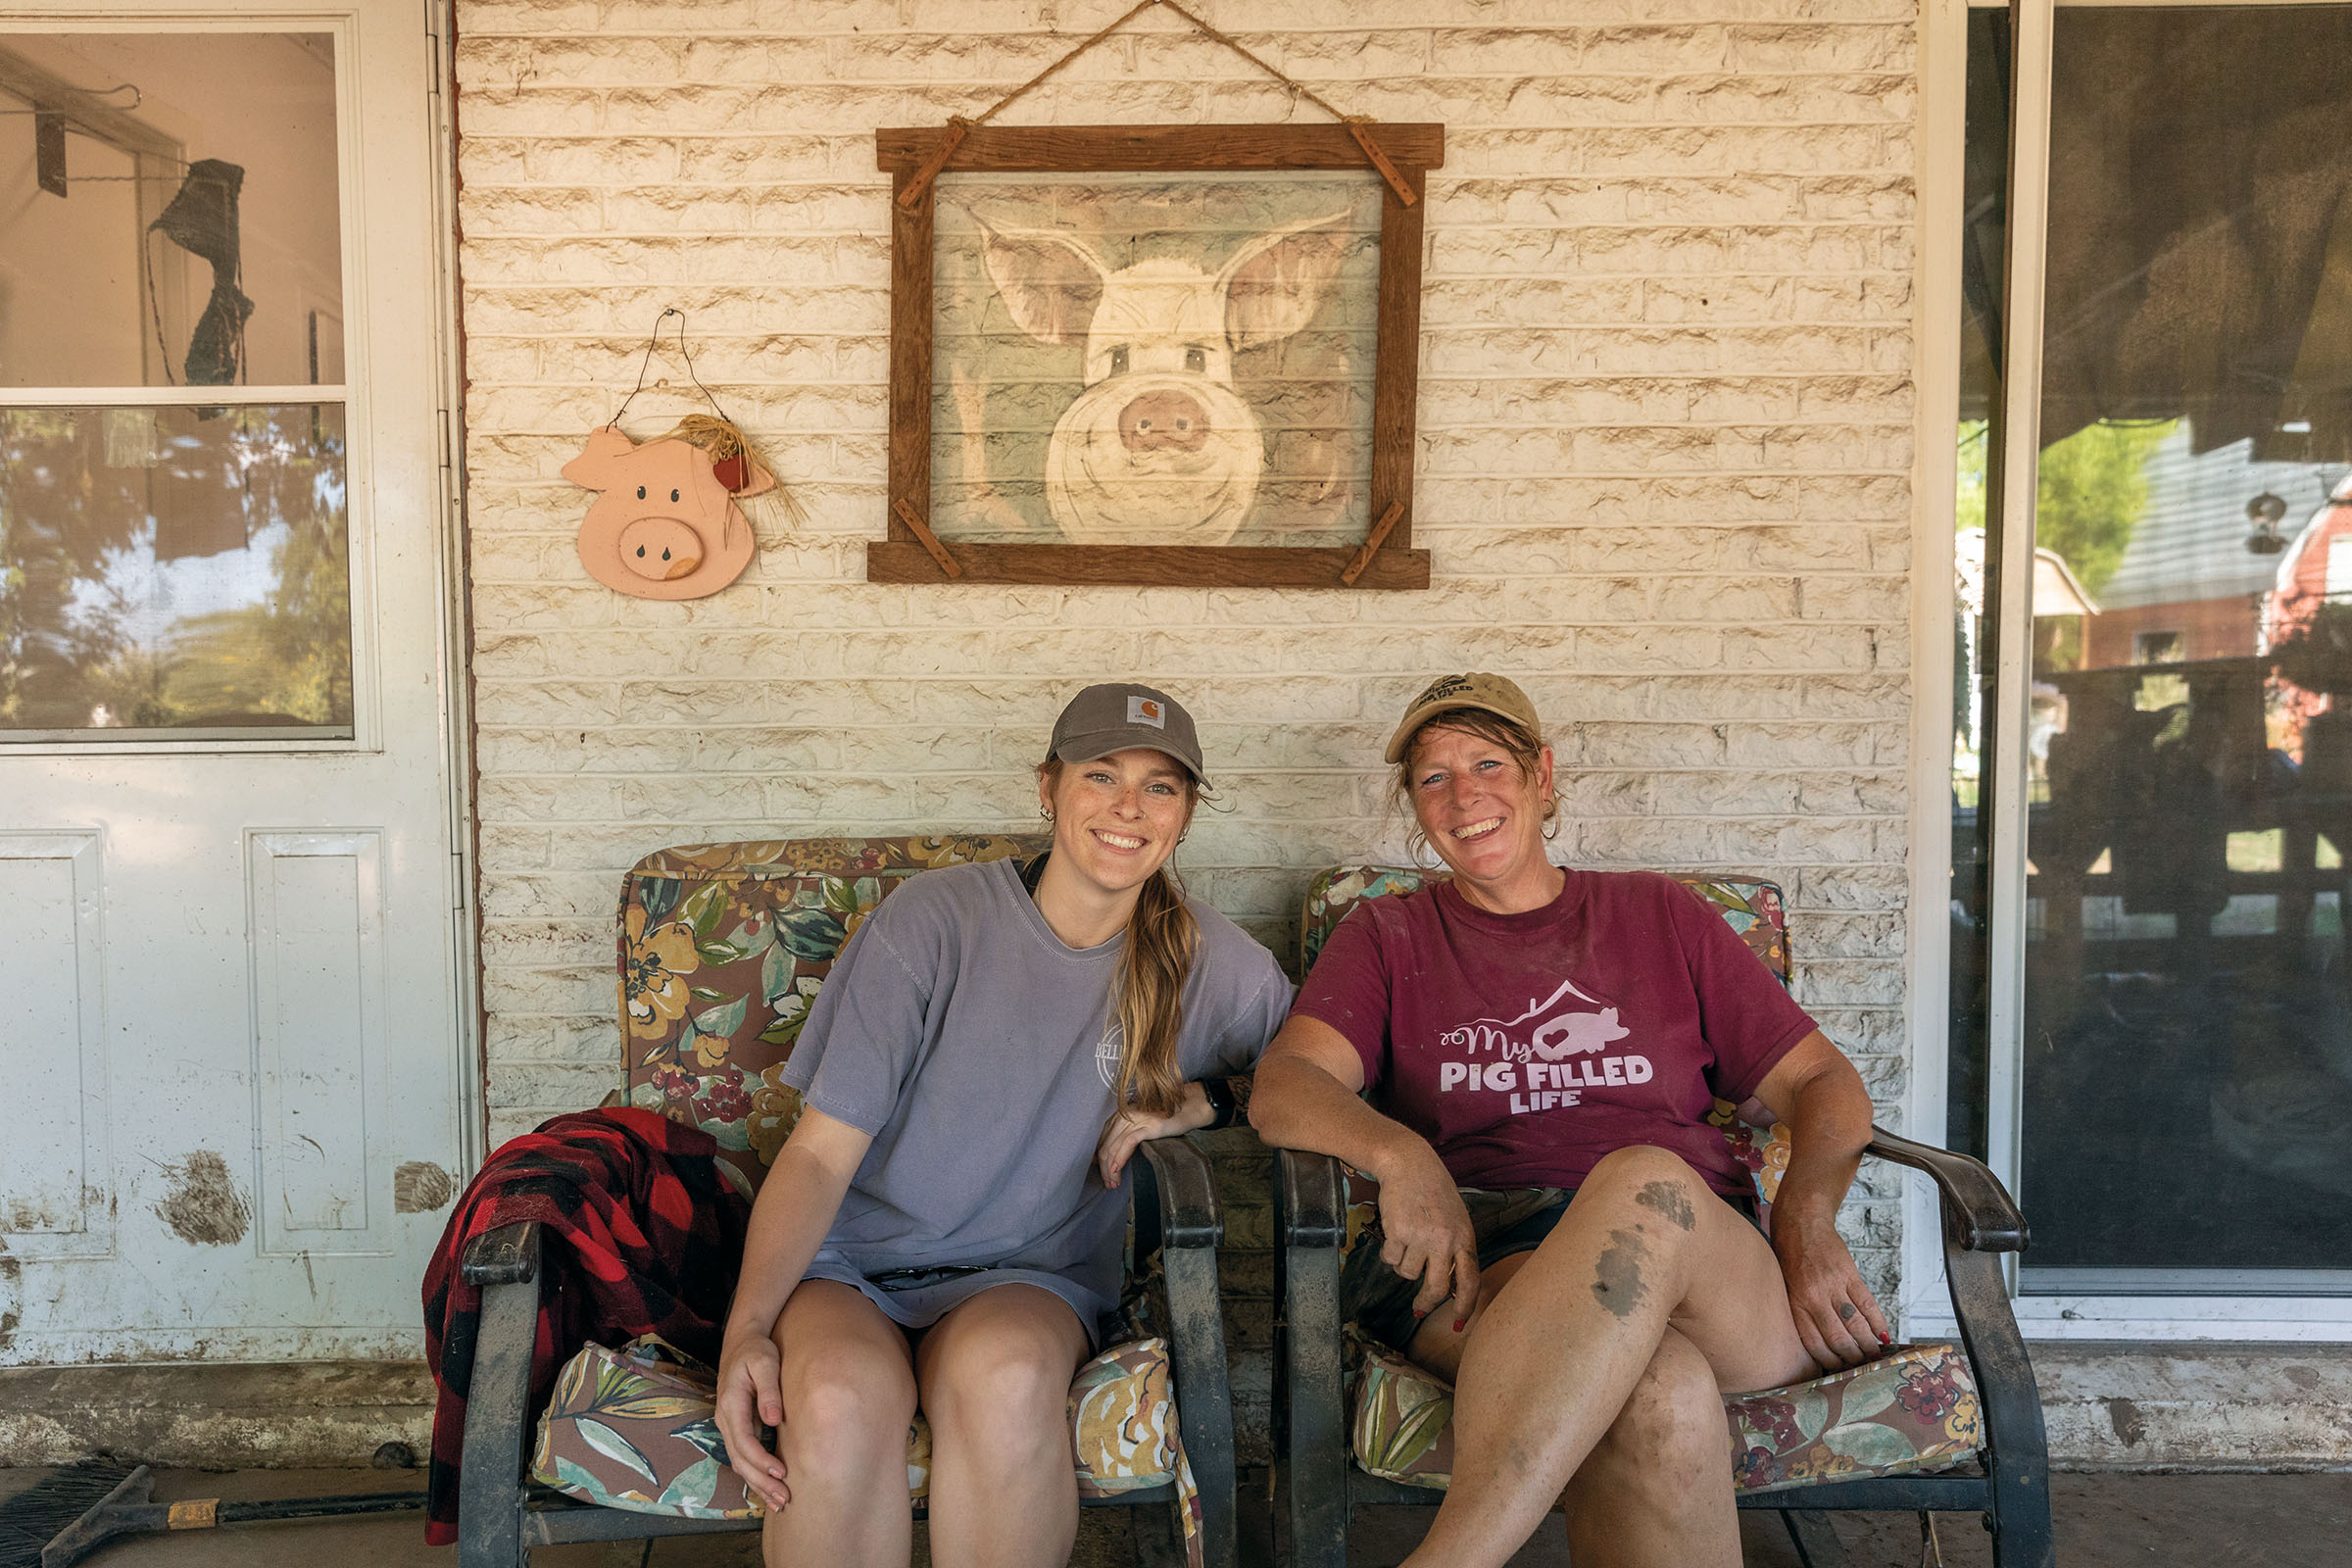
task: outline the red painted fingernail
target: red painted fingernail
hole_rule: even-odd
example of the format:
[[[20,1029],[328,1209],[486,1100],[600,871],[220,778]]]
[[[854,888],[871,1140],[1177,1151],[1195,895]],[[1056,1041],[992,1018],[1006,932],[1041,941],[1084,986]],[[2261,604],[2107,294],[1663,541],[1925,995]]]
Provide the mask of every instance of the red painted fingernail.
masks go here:
[[[1891,1344],[1889,1337],[1886,1333],[1881,1333],[1878,1337],[1879,1341],[1882,1346],[1886,1346]]]
[[[1418,1320],[1427,1317],[1427,1310],[1415,1308],[1412,1315]]]
[[[1453,1332],[1459,1333],[1464,1331],[1466,1327],[1467,1317],[1455,1320],[1453,1327]]]

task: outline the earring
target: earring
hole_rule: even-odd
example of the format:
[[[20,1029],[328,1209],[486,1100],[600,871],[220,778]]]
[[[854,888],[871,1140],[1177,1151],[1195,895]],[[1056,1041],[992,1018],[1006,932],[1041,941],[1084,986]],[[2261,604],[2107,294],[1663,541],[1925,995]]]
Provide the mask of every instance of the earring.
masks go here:
[[[1053,809],[1049,807],[1041,805],[1039,808],[1039,816],[1049,824],[1054,820]]]

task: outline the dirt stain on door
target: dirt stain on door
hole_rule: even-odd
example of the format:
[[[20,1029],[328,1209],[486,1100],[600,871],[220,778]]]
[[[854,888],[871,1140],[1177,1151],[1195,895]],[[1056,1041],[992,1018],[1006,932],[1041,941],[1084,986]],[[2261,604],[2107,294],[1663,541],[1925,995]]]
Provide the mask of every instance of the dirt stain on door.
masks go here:
[[[236,1244],[246,1236],[252,1222],[249,1205],[233,1185],[223,1156],[207,1149],[190,1152],[183,1163],[164,1167],[169,1189],[154,1210],[175,1236],[193,1245],[221,1246]]]
[[[397,1213],[429,1212],[440,1208],[449,1202],[454,1191],[453,1181],[447,1171],[437,1164],[424,1161],[409,1161],[396,1166],[393,1179],[394,1206]]]

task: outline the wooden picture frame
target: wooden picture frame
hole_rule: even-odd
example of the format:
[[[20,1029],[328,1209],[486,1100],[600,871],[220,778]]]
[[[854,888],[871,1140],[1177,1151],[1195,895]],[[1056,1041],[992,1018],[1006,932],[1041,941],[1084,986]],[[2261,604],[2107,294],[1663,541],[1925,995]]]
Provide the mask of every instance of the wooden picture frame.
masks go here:
[[[1429,555],[1411,543],[1417,356],[1423,251],[1424,172],[1444,163],[1443,124],[1356,122],[1344,124],[974,127],[886,129],[877,133],[878,166],[893,174],[888,536],[867,548],[869,581],[1422,589],[1430,582]],[[943,541],[931,526],[934,372],[935,174],[950,172],[1091,172],[1374,171],[1382,176],[1366,536],[1350,546],[1152,545]]]

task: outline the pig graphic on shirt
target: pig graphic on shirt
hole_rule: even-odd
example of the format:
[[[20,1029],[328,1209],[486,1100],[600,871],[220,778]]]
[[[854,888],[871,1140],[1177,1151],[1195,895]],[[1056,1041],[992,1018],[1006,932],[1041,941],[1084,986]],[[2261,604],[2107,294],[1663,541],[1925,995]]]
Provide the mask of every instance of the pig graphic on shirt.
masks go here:
[[[1218,545],[1229,540],[1250,513],[1265,466],[1265,439],[1258,417],[1234,385],[1234,354],[1293,336],[1309,323],[1329,292],[1354,236],[1339,227],[1346,213],[1277,226],[1249,239],[1213,273],[1191,261],[1160,257],[1114,269],[1089,244],[1064,231],[1004,229],[979,220],[987,273],[1019,330],[1046,344],[1084,343],[1084,388],[1059,416],[1047,446],[1045,495],[1054,523],[1071,543]]]
[[[1458,1090],[1511,1093],[1511,1112],[1579,1105],[1585,1090],[1643,1085],[1655,1074],[1650,1058],[1639,1054],[1603,1054],[1609,1047],[1631,1035],[1616,1006],[1607,1005],[1565,979],[1547,999],[1532,1001],[1524,1011],[1512,1018],[1482,1018],[1456,1026],[1441,1035],[1438,1045],[1463,1058],[1439,1062],[1439,1092]]]
[[[1612,1006],[1593,1012],[1569,1012],[1560,1014],[1537,1026],[1529,1038],[1534,1054],[1544,1060],[1559,1060],[1571,1055],[1599,1052],[1611,1043],[1627,1037],[1630,1031],[1619,1022],[1619,1010]]]

